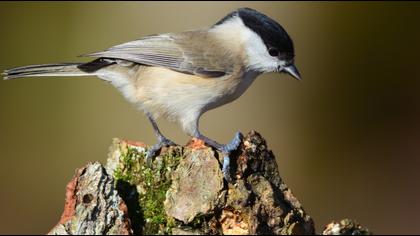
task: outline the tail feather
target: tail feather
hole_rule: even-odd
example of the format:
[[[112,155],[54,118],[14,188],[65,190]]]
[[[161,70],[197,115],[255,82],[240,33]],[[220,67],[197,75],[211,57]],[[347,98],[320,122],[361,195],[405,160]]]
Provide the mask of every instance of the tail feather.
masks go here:
[[[89,75],[90,73],[83,71],[77,67],[83,63],[62,63],[60,64],[52,64],[34,65],[19,67],[7,70],[5,70],[2,74],[5,80],[13,79],[17,78],[37,76],[82,76]]]

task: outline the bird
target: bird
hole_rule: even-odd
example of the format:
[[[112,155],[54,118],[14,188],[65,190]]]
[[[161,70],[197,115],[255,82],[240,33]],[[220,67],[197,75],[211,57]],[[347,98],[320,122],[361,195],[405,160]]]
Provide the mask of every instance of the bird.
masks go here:
[[[236,100],[247,90],[259,75],[272,72],[286,73],[299,80],[301,76],[294,62],[295,57],[293,41],[287,32],[277,21],[254,9],[245,7],[234,10],[212,25],[195,30],[173,33],[165,33],[146,36],[136,40],[116,45],[102,51],[80,55],[93,59],[84,63],[60,63],[24,66],[3,71],[4,80],[29,77],[58,76],[94,76],[111,84],[121,92],[125,99],[146,115],[152,126],[158,142],[147,149],[146,162],[149,166],[162,147],[176,144],[165,137],[159,129],[156,120],[160,117],[179,123],[185,133],[190,136],[201,140],[223,154],[222,172],[226,180],[230,181],[230,154],[240,146],[243,135],[237,131],[230,143],[223,145],[199,132],[199,119],[206,112]]]

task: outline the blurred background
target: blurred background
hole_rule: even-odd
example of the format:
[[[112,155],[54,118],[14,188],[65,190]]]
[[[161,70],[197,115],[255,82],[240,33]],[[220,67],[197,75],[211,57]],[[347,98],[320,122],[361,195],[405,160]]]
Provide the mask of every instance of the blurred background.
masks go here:
[[[51,2],[15,3],[1,2],[0,7],[0,70],[24,65],[61,62],[81,62],[89,59],[76,57],[81,54],[97,51],[151,34],[183,31],[211,25],[234,9],[245,6],[257,9],[280,22],[294,40],[296,51],[296,62],[304,81],[299,82],[284,74],[269,74],[259,77],[245,94],[235,102],[209,112],[202,117],[200,126],[203,133],[221,142],[229,142],[237,130],[246,133],[252,129],[259,131],[266,139],[277,158],[281,175],[315,221],[318,233],[333,219],[353,218],[378,234],[420,234],[420,187],[420,72],[419,67],[420,43],[420,3],[372,2],[368,3],[298,2],[109,2]],[[64,78],[32,78],[0,82],[0,234],[42,234],[48,232],[58,221],[63,210],[66,185],[72,177],[75,169],[95,160],[105,163],[108,149],[113,137],[142,141],[150,145],[156,141],[151,127],[144,115],[136,110],[110,85],[92,77]],[[162,132],[178,143],[185,144],[189,139],[176,124],[160,121]]]

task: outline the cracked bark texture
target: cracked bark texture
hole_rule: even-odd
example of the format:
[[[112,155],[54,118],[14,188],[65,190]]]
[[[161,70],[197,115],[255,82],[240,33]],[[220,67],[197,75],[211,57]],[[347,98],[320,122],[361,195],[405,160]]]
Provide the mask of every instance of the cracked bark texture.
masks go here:
[[[231,156],[231,167],[232,183],[226,183],[221,172],[222,154],[207,146],[201,140],[193,139],[185,146],[173,146],[162,149],[150,168],[146,166],[145,157],[148,147],[142,143],[118,139],[113,140],[106,166],[102,167],[99,163],[94,163],[78,170],[74,178],[67,187],[65,210],[59,223],[49,234],[215,234],[284,234],[288,235],[315,234],[313,219],[307,214],[298,200],[280,177],[274,155],[267,147],[266,141],[256,131],[251,131],[245,137],[239,148]],[[343,234],[371,234],[368,230],[348,219],[328,224],[322,234],[338,235]]]
[[[108,175],[103,167],[99,162],[94,163],[90,163],[85,167],[78,169],[74,177],[67,186],[66,193],[66,199],[64,211],[59,222],[48,234],[61,235],[68,235],[117,234],[133,234],[128,217],[126,205],[119,196],[114,186],[114,181],[112,177]]]

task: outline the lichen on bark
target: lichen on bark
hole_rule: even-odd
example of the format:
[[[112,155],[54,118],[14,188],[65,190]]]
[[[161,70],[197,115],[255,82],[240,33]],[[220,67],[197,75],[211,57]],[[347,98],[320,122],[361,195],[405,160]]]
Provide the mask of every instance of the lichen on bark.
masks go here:
[[[48,234],[59,235],[75,235],[85,234],[89,235],[96,234],[132,234],[133,232],[127,213],[127,206],[121,198],[114,186],[114,179],[106,171],[100,163],[95,162],[77,170],[75,175],[67,186],[66,193],[66,199],[64,211],[59,222]]]
[[[138,197],[137,204],[138,204],[137,211],[132,216],[141,219],[136,221],[136,227],[137,233],[148,234],[170,234],[175,221],[166,215],[164,207],[164,202],[166,198],[166,194],[171,184],[171,175],[178,165],[182,155],[182,149],[177,147],[166,149],[165,153],[156,157],[151,167],[147,167],[145,158],[147,149],[143,146],[137,146],[131,145],[124,141],[120,140],[115,140],[110,154],[109,166],[113,165],[114,170],[113,174],[116,181],[117,188],[119,189],[123,199],[127,199],[135,205],[137,201],[130,200],[130,195]],[[117,152],[117,159],[111,159],[116,156],[114,152]]]
[[[239,148],[231,154],[231,168],[232,182],[225,182],[221,169],[224,155],[205,145],[201,140],[193,139],[185,146],[174,146],[163,148],[153,162],[151,167],[147,167],[145,159],[148,147],[141,143],[118,139],[113,140],[105,169],[98,163],[82,168],[68,186],[65,210],[59,224],[49,233],[56,234],[81,232],[107,234],[236,234],[275,234],[290,235],[315,234],[314,222],[280,176],[274,155],[268,148],[265,140],[256,131],[251,131],[244,138]],[[343,220],[328,225],[322,234],[369,234],[369,230],[350,220]],[[90,215],[97,216],[95,222]],[[81,227],[74,229],[75,224]]]
[[[138,233],[149,234],[170,234],[175,227],[178,233],[180,229],[184,232],[200,232],[204,234],[281,234],[314,233],[313,220],[308,216],[280,178],[274,156],[268,149],[264,139],[257,132],[251,132],[245,138],[239,149],[232,154],[232,173],[234,177],[234,182],[228,184],[223,178],[221,168],[222,154],[205,145],[199,140],[192,140],[188,145],[165,148],[153,162],[152,168],[148,168],[145,164],[145,156],[147,149],[144,145],[136,146],[121,140],[115,140],[109,156],[108,165],[118,183],[134,186],[138,193],[139,217],[143,220],[139,221]],[[121,195],[125,201],[129,201],[128,195],[133,193],[121,191]]]

